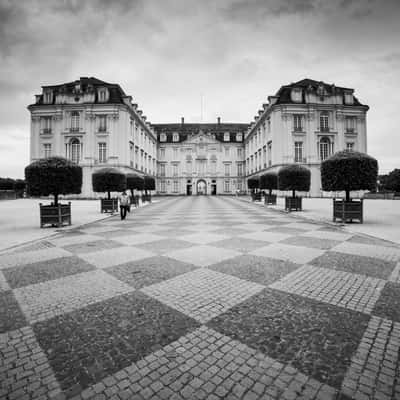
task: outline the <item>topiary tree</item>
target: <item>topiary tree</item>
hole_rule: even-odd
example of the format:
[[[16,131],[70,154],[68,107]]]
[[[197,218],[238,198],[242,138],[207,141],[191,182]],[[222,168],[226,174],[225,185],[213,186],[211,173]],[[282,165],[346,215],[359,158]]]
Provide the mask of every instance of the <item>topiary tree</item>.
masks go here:
[[[30,195],[35,196],[43,196],[54,195],[54,205],[58,207],[58,196],[61,194],[80,194],[82,185],[82,168],[71,161],[61,157],[48,157],[50,158],[41,159],[33,162],[25,168],[25,178],[27,185],[27,190]]]
[[[132,198],[133,196],[133,190],[141,190],[141,192],[144,188],[144,179],[138,175],[131,173],[130,173],[126,175],[126,182],[127,188],[131,190]]]
[[[297,164],[291,164],[281,168],[278,173],[278,186],[279,190],[292,190],[292,197],[295,198],[295,191],[309,191],[310,187],[311,175],[310,170],[304,167]]]
[[[248,189],[250,189],[252,191],[256,190],[254,189],[259,189],[260,185],[260,182],[258,177],[251,177],[253,178],[248,178],[247,183]]]
[[[395,169],[389,173],[386,177],[384,184],[384,189],[396,192],[400,192],[400,169]]]
[[[260,189],[265,189],[269,190],[269,196],[271,196],[272,192],[272,190],[276,190],[278,186],[278,178],[276,173],[274,173],[270,172],[263,175],[261,175],[259,185]]]
[[[114,168],[104,168],[97,171],[92,174],[92,181],[93,191],[98,192],[107,192],[109,200],[111,198],[110,191],[116,191],[120,192],[126,189],[127,180],[125,174]]]
[[[377,160],[367,154],[353,151],[344,150],[339,152],[322,162],[321,167],[321,177],[322,189],[326,191],[345,191],[346,195],[346,201],[351,201],[350,196],[350,191],[355,190],[374,190],[377,184],[378,164]]]
[[[0,190],[14,190],[15,188],[15,180],[11,178],[0,178]]]
[[[147,191],[150,190],[155,190],[155,179],[153,177],[149,176],[145,176],[144,179],[144,187],[145,193],[147,196]]]

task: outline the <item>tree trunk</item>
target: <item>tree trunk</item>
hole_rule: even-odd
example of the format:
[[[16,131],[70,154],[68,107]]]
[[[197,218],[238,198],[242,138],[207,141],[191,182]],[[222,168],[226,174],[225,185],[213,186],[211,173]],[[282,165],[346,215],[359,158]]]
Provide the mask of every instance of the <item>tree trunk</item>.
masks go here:
[[[346,202],[350,201],[350,191],[348,190],[346,190]]]
[[[108,199],[110,199],[111,198],[110,193],[110,191],[108,191]]]
[[[295,190],[292,190],[292,197],[295,198]]]
[[[54,194],[54,205],[57,206],[58,206],[58,194]]]
[[[272,189],[269,189],[269,196],[273,195],[272,194]]]

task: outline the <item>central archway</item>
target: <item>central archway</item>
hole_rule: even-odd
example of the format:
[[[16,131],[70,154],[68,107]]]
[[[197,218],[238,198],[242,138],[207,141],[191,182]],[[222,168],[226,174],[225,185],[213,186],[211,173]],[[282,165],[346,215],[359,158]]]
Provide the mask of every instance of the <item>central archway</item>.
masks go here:
[[[196,190],[197,188],[197,195],[206,195],[207,193],[207,185],[205,180],[201,179],[197,181]]]

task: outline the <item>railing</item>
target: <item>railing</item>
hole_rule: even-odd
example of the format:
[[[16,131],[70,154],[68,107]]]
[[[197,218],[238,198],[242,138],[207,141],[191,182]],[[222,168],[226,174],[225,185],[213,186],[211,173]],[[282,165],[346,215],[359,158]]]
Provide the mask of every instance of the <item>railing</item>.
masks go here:
[[[348,134],[355,134],[357,133],[354,128],[346,128],[346,129],[345,133]]]
[[[72,127],[68,130],[71,132],[79,132],[80,128],[78,127]]]
[[[50,128],[43,128],[41,132],[43,134],[48,134],[52,133],[52,129]]]
[[[325,126],[320,126],[320,132],[329,132],[330,130],[330,128]]]
[[[106,127],[102,126],[100,126],[98,130],[98,132],[106,132],[107,131]]]

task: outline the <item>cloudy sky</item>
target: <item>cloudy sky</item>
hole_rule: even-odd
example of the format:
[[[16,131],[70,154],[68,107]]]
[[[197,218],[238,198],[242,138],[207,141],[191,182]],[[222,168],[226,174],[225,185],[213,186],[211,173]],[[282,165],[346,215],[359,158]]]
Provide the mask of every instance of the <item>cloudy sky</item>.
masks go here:
[[[368,153],[377,158],[383,173],[400,166],[400,100],[400,0],[128,0],[60,0],[16,1],[0,0],[0,176],[23,177],[23,169],[29,162],[29,113],[26,108],[44,85],[57,84],[75,80],[82,76],[91,76],[120,85],[137,102],[151,122],[178,122],[183,115],[188,122],[199,122],[201,117],[201,97],[203,97],[203,120],[212,122],[220,115],[223,121],[250,122],[263,102],[282,86],[306,77],[355,89],[356,96],[371,107],[368,116]]]

